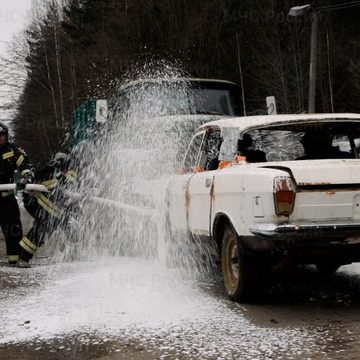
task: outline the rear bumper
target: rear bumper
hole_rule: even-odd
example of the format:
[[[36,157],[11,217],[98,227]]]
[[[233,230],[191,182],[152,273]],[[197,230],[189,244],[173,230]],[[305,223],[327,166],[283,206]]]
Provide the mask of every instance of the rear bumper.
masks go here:
[[[325,223],[279,224],[255,224],[250,226],[249,229],[253,235],[245,238],[244,241],[249,248],[256,251],[275,251],[280,250],[295,253],[316,254],[327,253],[335,256],[341,254],[347,258],[355,258],[360,262],[360,223],[349,222],[349,223],[344,222],[342,223]]]
[[[289,224],[255,224],[249,227],[250,231],[254,235],[242,237],[245,246],[250,255],[254,255],[263,253],[284,256],[288,256],[298,263],[309,264],[315,264],[325,259],[329,259],[340,264],[345,264],[360,261],[360,223],[348,223],[321,224],[317,223]]]
[[[260,238],[270,240],[275,243],[300,244],[309,244],[308,240],[313,244],[329,244],[360,244],[360,222],[355,223],[355,222],[342,223],[321,223],[283,224],[276,224],[272,223],[264,224],[255,224],[250,226],[249,229],[252,234]]]

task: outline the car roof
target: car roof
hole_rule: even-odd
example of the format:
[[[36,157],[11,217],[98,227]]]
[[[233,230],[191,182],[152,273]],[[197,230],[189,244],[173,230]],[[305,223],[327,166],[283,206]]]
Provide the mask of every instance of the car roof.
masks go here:
[[[166,82],[173,83],[180,82],[189,83],[193,82],[206,83],[211,83],[228,84],[234,86],[239,86],[235,83],[227,80],[217,79],[192,78],[180,77],[165,77],[161,78],[145,78],[139,79],[132,81],[129,82],[120,87],[120,90],[122,90],[135,85],[148,83],[159,84]]]
[[[202,131],[211,128],[217,128],[221,129],[228,128],[237,128],[241,131],[252,128],[275,125],[309,122],[318,122],[330,120],[332,121],[341,120],[360,121],[360,114],[350,113],[331,113],[325,114],[295,114],[273,115],[248,116],[246,117],[231,117],[209,122],[199,127],[198,131]]]

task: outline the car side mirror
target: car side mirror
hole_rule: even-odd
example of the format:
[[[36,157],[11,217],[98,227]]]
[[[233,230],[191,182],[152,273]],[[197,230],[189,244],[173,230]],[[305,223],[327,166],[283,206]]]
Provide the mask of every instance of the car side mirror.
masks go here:
[[[99,123],[106,123],[108,119],[108,107],[107,100],[97,100],[96,103],[96,122]]]

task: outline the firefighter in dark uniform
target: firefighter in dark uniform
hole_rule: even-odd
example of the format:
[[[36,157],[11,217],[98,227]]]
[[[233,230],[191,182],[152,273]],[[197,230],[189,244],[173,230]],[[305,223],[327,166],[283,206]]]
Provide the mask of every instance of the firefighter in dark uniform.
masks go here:
[[[33,167],[26,153],[20,148],[9,142],[8,137],[8,128],[0,122],[0,184],[14,183],[14,174],[17,169],[21,175],[20,186],[24,188],[26,184],[32,183],[34,176],[34,172]],[[0,225],[5,237],[6,245],[6,251],[9,264],[13,265],[17,264],[20,249],[19,244],[23,236],[22,224],[21,224],[19,207],[13,191],[2,191],[0,194]]]
[[[48,193],[24,194],[24,205],[26,209],[34,218],[34,223],[32,228],[20,243],[21,250],[19,262],[22,267],[29,267],[29,262],[32,258],[40,246],[43,245],[45,237],[53,232],[59,226],[66,228],[70,218],[74,211],[74,201],[66,194],[66,190],[71,189],[77,182],[78,176],[76,171],[71,168],[70,160],[68,155],[64,153],[57,153],[49,163],[41,170],[36,175],[36,182],[46,186],[48,190]]]

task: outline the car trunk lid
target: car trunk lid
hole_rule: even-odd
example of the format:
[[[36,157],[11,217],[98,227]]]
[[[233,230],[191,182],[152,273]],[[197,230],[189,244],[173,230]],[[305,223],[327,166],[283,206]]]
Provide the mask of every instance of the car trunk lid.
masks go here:
[[[259,165],[259,167],[281,169],[287,172],[293,179],[296,184],[296,195],[295,206],[292,214],[290,215],[289,220],[300,220],[316,222],[321,221],[360,220],[360,161],[355,159],[346,160],[314,160],[283,162],[281,165],[277,162]]]
[[[360,185],[360,160],[354,159],[340,159],[336,160],[315,160],[293,161],[278,163],[280,162],[267,163],[266,165],[262,164],[257,167],[266,168],[274,168],[283,170],[289,173],[299,188],[310,187],[334,187],[339,187],[351,185],[355,186]]]

